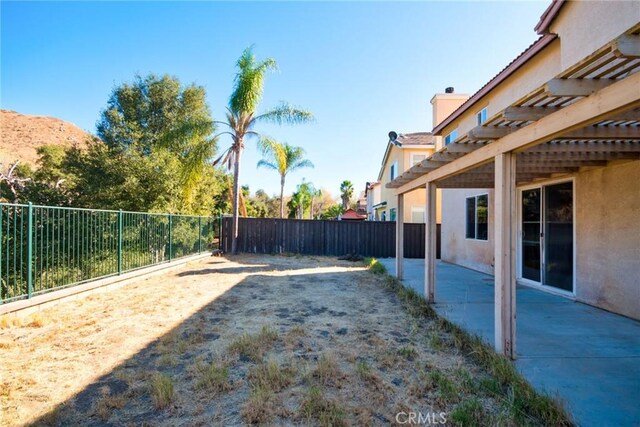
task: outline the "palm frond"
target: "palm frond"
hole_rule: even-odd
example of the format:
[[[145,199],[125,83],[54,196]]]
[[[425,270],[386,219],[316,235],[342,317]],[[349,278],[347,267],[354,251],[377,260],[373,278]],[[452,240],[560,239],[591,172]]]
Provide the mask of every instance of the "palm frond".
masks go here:
[[[275,123],[279,125],[286,124],[296,124],[307,123],[313,121],[314,117],[312,113],[293,106],[285,102],[281,102],[278,106],[266,112],[255,117],[255,122],[264,122]]]
[[[257,164],[257,167],[264,167],[269,169],[278,170],[278,166],[268,161],[264,160],[260,160]]]
[[[275,60],[271,58],[266,59],[257,63],[253,52],[253,45],[244,50],[236,65],[238,70],[234,80],[234,87],[229,102],[229,109],[235,113],[245,112],[254,113],[262,98],[264,83],[264,78],[267,71],[275,70],[277,66]]]

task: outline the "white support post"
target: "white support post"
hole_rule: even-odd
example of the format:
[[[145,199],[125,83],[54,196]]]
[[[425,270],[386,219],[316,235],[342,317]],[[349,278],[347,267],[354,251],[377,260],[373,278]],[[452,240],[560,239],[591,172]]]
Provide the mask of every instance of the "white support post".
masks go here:
[[[516,291],[515,273],[516,211],[516,196],[515,187],[516,165],[516,156],[512,151],[495,156],[495,200],[494,204],[495,214],[494,227],[495,253],[495,347],[497,351],[512,359],[515,359],[516,315],[515,297]]]
[[[425,280],[424,287],[425,297],[429,303],[435,303],[435,272],[436,250],[436,187],[435,181],[426,183],[425,230]]]
[[[396,222],[396,276],[399,280],[403,280],[403,265],[404,255],[403,251],[404,247],[404,222],[403,224],[404,216],[404,194],[398,194],[397,197]]]

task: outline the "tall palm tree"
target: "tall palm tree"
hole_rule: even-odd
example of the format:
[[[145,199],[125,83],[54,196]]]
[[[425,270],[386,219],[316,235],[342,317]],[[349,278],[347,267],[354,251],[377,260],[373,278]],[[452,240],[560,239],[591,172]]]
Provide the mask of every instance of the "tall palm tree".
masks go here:
[[[343,210],[348,209],[350,201],[353,195],[353,184],[348,180],[344,180],[340,185],[340,190]]]
[[[280,124],[295,124],[308,122],[313,119],[313,115],[309,112],[293,107],[283,102],[279,105],[261,114],[255,114],[263,96],[264,79],[267,72],[276,69],[276,61],[270,58],[257,62],[252,52],[252,47],[245,49],[236,64],[238,70],[234,82],[234,87],[228,105],[225,122],[218,122],[230,129],[220,134],[227,134],[231,136],[232,144],[214,163],[225,162],[229,169],[233,169],[234,180],[233,185],[232,240],[232,254],[237,252],[239,189],[240,161],[244,146],[245,138],[261,136],[254,128],[257,123],[266,122]]]
[[[280,218],[284,218],[284,201],[283,197],[286,175],[289,173],[304,167],[313,167],[312,162],[304,158],[305,152],[303,148],[291,146],[287,143],[280,143],[268,138],[263,138],[259,144],[263,157],[257,164],[258,167],[265,167],[277,171],[280,175]]]

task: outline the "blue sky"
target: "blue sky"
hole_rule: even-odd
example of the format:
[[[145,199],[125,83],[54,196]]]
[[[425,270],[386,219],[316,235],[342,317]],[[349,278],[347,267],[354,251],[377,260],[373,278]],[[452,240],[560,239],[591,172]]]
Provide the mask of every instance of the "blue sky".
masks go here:
[[[460,93],[473,93],[537,38],[533,28],[549,2],[235,2],[1,2],[0,107],[27,114],[46,115],[67,120],[92,133],[113,87],[131,79],[137,73],[171,74],[186,84],[194,82],[205,87],[214,118],[222,118],[232,86],[235,62],[244,48],[254,43],[256,56],[277,59],[279,72],[267,76],[263,109],[284,100],[312,111],[316,117],[315,124],[292,127],[267,126],[261,130],[277,139],[304,147],[316,167],[290,174],[284,191],[291,192],[303,178],[337,195],[340,181],[350,179],[359,193],[367,181],[376,180],[390,129],[404,133],[431,130],[430,97],[451,85]],[[260,188],[277,194],[280,182],[275,172],[255,168],[259,157],[254,143],[248,143],[240,179],[254,191]],[[227,147],[231,142],[223,136],[219,147]]]

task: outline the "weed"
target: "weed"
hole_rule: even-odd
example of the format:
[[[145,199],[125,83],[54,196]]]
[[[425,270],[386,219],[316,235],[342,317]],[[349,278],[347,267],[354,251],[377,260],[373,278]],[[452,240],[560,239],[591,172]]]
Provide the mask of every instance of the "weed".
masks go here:
[[[472,398],[462,402],[454,408],[450,415],[450,419],[460,426],[476,426],[481,427],[489,424],[487,416],[481,403],[477,398]]]
[[[268,348],[272,344],[277,340],[278,336],[277,331],[274,329],[265,325],[258,334],[253,335],[246,333],[235,339],[228,347],[228,351],[234,354],[247,357],[252,360],[257,362],[262,360],[264,353]]]
[[[95,412],[101,420],[105,421],[109,419],[111,415],[113,409],[122,409],[126,405],[127,401],[126,396],[122,395],[111,395],[108,389],[102,391],[102,395],[96,404],[95,408]]]
[[[339,366],[336,360],[333,355],[327,354],[322,354],[318,360],[318,363],[315,369],[312,373],[312,376],[317,379],[321,384],[326,385],[333,384],[337,384],[341,374]]]
[[[31,317],[31,318],[27,320],[26,326],[29,327],[35,328],[39,328],[44,326],[46,322],[44,317],[40,315],[36,314]]]
[[[175,356],[174,355],[165,353],[158,358],[157,365],[159,367],[171,367],[176,366],[178,362]]]
[[[443,345],[443,341],[441,336],[439,332],[434,330],[430,333],[429,338],[429,345],[432,349],[437,350],[438,350],[442,349]]]
[[[265,423],[271,420],[275,414],[275,394],[271,390],[264,388],[254,388],[251,393],[248,399],[244,404],[241,411],[242,416],[248,424],[252,424]]]
[[[456,400],[458,396],[458,392],[457,388],[453,382],[444,374],[438,370],[430,371],[427,377],[431,384],[433,388],[435,388],[440,396],[444,402],[451,402]]]
[[[314,386],[309,389],[301,405],[300,413],[306,420],[317,420],[321,426],[343,426],[347,425],[345,418],[345,413],[344,409],[340,407],[338,403],[332,400],[326,399],[320,389]]]
[[[199,363],[196,364],[197,379],[196,384],[196,388],[202,390],[213,393],[217,393],[226,391],[232,388],[232,385],[229,379],[229,369],[225,366],[223,366],[219,363],[213,362],[209,364]]]
[[[406,359],[410,361],[413,361],[418,355],[418,353],[414,347],[408,346],[402,346],[398,351],[399,355]]]
[[[366,360],[362,359],[361,359],[356,362],[355,369],[356,374],[357,374],[361,379],[366,380],[370,379],[372,375],[371,368]]]
[[[157,372],[152,375],[150,383],[150,392],[156,408],[158,409],[162,409],[166,407],[171,403],[172,403],[175,397],[173,383],[170,377],[161,373]]]
[[[369,270],[371,273],[379,275],[388,273],[386,267],[382,264],[375,258],[365,258],[364,261],[365,265]]]
[[[279,366],[275,361],[269,361],[258,366],[251,370],[248,375],[249,382],[257,389],[266,389],[277,392],[288,386],[291,382],[295,373],[293,369]]]

